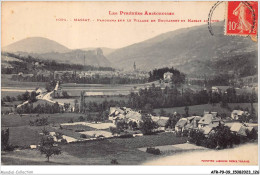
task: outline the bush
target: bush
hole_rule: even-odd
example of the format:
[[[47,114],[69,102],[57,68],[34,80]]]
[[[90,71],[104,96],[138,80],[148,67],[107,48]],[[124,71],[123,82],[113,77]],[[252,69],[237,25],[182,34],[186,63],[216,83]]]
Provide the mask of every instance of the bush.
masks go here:
[[[131,134],[127,133],[129,134],[124,134],[119,136],[119,138],[132,138],[133,136],[133,134]]]
[[[110,127],[109,129],[113,136],[115,134],[120,134],[120,130],[115,127]]]
[[[62,138],[61,141],[62,144],[64,144],[68,143],[66,139]]]
[[[49,124],[48,119],[49,118],[44,117],[42,118],[37,119],[33,120],[30,120],[29,123],[30,126],[45,126]]]
[[[256,140],[258,137],[257,131],[253,128],[251,132],[248,130],[246,130],[247,138],[251,140]]]
[[[155,148],[150,147],[149,146],[146,150],[147,153],[151,153],[152,154],[157,155],[161,154],[160,150]]]
[[[194,129],[190,131],[190,136],[189,140],[190,142],[195,144],[199,146],[203,145],[201,144],[205,142],[204,140],[206,139],[204,135],[201,131],[198,130],[194,130]]]
[[[241,138],[235,134],[231,133],[230,128],[226,126],[222,125],[220,125],[215,128],[212,130],[214,131],[209,134],[208,138],[205,137],[203,133],[198,130],[191,130],[190,134],[190,138],[189,141],[199,146],[204,146],[211,149],[218,148],[223,149],[228,147],[233,147],[233,144],[239,144],[241,140]]]
[[[182,136],[187,137],[189,133],[189,131],[188,130],[184,130],[182,134]]]
[[[81,122],[85,121],[85,118],[82,116],[81,115],[78,119],[79,122]]]
[[[85,130],[81,129],[76,129],[75,132],[83,132]]]
[[[86,138],[88,137],[84,134],[82,134],[81,133],[80,138]]]
[[[16,147],[10,144],[8,145],[4,148],[4,151],[13,151],[15,148]]]
[[[157,125],[150,117],[146,116],[142,116],[143,122],[140,123],[140,128],[141,132],[145,135],[149,135],[153,133],[153,130],[157,128],[158,127]]]
[[[73,119],[71,119],[67,122],[70,123],[74,123]]]
[[[111,162],[111,164],[115,165],[119,164],[117,160],[118,159],[112,159]]]

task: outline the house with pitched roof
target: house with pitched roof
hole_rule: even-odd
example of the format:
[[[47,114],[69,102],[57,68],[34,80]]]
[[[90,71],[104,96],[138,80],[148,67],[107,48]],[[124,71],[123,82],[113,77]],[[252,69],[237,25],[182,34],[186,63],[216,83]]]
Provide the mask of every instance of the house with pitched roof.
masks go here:
[[[206,127],[206,126],[211,127],[215,127],[219,125],[219,122],[221,122],[221,120],[218,116],[217,118],[217,113],[215,112],[209,113],[205,112],[203,117],[202,117],[198,123],[198,128],[200,129]]]
[[[240,119],[243,115],[248,116],[250,115],[248,111],[237,110],[233,110],[231,114],[231,118],[234,120],[236,120]]]
[[[198,123],[201,119],[203,117],[197,116],[190,116],[192,117],[187,117],[187,123],[185,127],[186,130],[194,129],[198,129]]]
[[[188,120],[187,118],[182,118],[176,123],[175,127],[175,131],[178,132],[183,132],[185,129],[185,125],[187,124]]]

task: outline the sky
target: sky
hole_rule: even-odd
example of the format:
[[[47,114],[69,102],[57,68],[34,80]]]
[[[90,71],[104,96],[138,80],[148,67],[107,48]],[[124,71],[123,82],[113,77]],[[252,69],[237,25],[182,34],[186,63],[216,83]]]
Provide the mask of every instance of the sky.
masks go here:
[[[4,46],[28,37],[45,37],[55,41],[71,49],[102,47],[115,48],[120,48],[149,39],[163,33],[177,29],[184,28],[205,24],[204,20],[207,20],[210,9],[217,2],[2,2],[2,35],[1,45]],[[127,12],[170,12],[175,15],[120,15],[120,11]],[[220,20],[224,20],[225,14],[225,3],[223,3],[216,8],[213,15],[213,19]],[[131,18],[131,22],[98,22],[99,19],[117,20],[122,19],[126,20]],[[154,20],[158,21],[158,19],[167,20],[185,20],[185,22],[150,22],[150,20]],[[133,19],[142,20],[149,20],[149,22],[134,22]],[[202,22],[187,22],[188,19],[195,20],[202,20]],[[74,21],[74,19],[79,19],[82,18],[91,21]],[[119,13],[116,15],[110,15],[109,11]],[[59,21],[59,19],[66,19],[66,21]]]

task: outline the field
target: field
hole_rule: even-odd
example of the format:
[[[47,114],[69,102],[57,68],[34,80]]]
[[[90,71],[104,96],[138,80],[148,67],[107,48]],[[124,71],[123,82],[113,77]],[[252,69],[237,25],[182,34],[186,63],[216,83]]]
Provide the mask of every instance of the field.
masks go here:
[[[2,74],[1,77],[1,86],[4,87],[10,87],[29,88],[44,87],[45,87],[46,83],[44,82],[31,82],[15,81],[11,80],[12,75]]]
[[[39,134],[43,129],[44,127],[50,132],[59,132],[67,136],[72,137],[76,139],[81,139],[81,134],[85,134],[91,137],[95,134],[96,136],[101,135],[108,136],[112,136],[110,132],[108,133],[110,126],[115,126],[111,123],[99,123],[77,122],[79,117],[84,115],[80,114],[70,113],[62,113],[60,114],[41,114],[38,116],[34,114],[30,115],[22,115],[22,118],[18,115],[2,115],[1,121],[2,125],[2,128],[9,128],[10,136],[10,144],[17,146],[28,146],[32,144],[35,144],[39,143],[40,136]],[[33,121],[43,117],[48,117],[49,126],[29,126],[29,121]],[[76,123],[66,123],[72,119]],[[77,130],[83,130],[80,132],[74,132]],[[61,126],[60,128],[60,124],[66,124]]]
[[[171,133],[165,133],[160,135],[160,139],[158,141],[158,135],[151,135],[149,136],[124,139],[112,139],[92,141],[76,143],[61,145],[62,149],[62,155],[58,156],[51,157],[51,162],[49,163],[45,162],[45,157],[41,155],[35,150],[22,150],[18,152],[8,153],[2,154],[2,161],[6,164],[16,164],[20,165],[29,164],[59,164],[82,165],[110,165],[111,159],[116,159],[120,164],[125,165],[136,165],[141,164],[146,161],[151,160],[159,157],[136,149],[140,146],[150,146],[151,142],[155,146],[162,144],[162,140],[164,140],[164,144],[173,144],[184,143],[187,141],[186,138],[180,138],[176,137]],[[144,138],[144,140],[141,139]]]
[[[8,95],[8,96],[13,97],[17,97],[17,96],[22,94],[27,91],[30,92],[34,90],[39,87],[45,87],[46,82],[30,82],[14,81],[10,79],[12,76],[13,75],[8,75],[4,74],[6,75],[1,75],[1,97],[4,97]]]
[[[128,138],[122,138],[118,139],[114,138],[110,139],[110,142],[116,143],[120,145],[124,146],[128,148],[134,148],[149,147],[167,145],[172,145],[184,143],[188,142],[186,137],[176,137],[175,134],[171,133],[159,133],[155,135],[148,135],[140,137]]]
[[[42,155],[40,155],[39,151],[30,149],[24,149],[12,152],[2,152],[2,160],[3,164],[22,165],[30,164],[33,165],[46,165],[50,164],[63,165],[69,164],[76,165],[110,165],[112,159],[117,159],[119,164],[130,165],[134,165],[141,164],[146,161],[156,158],[157,156],[138,150],[138,148],[145,147],[167,145],[185,143],[188,138],[181,137],[177,137],[172,133],[159,133],[155,135],[143,136],[131,138],[114,138],[102,140],[88,141],[61,145],[62,149],[62,155],[51,157],[51,162],[45,162],[46,158]],[[10,134],[10,144],[26,148],[30,145],[37,145],[41,138],[40,134],[45,126],[29,126],[29,121],[37,118],[48,117],[50,124],[44,128],[51,132],[60,132],[67,136],[79,139],[81,134],[86,134],[90,137],[100,134],[105,135],[109,133],[106,129],[113,123],[88,123],[82,122],[69,124],[68,122],[72,117],[76,122],[81,114],[66,113],[62,114],[54,114],[35,116],[37,115],[24,115],[21,117],[18,115],[3,115],[1,119],[2,124],[2,128],[9,128]],[[79,130],[81,129],[85,130],[82,132],[75,132],[75,130]],[[58,125],[65,123],[62,129]],[[82,123],[82,125],[78,124]]]
[[[86,96],[85,99],[86,103],[91,102],[102,103],[104,101],[108,101],[112,100],[117,101],[123,101],[127,102],[128,101],[128,97],[127,96],[123,96],[116,95],[112,96]],[[74,102],[76,98],[79,101],[79,97],[75,97],[75,98],[55,98],[54,101],[57,101],[59,103],[71,103],[69,104],[74,105]],[[78,92],[79,94],[81,93],[79,92]]]
[[[11,127],[24,126],[28,125],[30,120],[35,120],[33,119],[44,117],[48,117],[48,121],[52,124],[54,123],[55,124],[65,123],[72,119],[75,121],[81,116],[82,116],[82,114],[72,113],[61,113],[59,114],[41,114],[38,116],[36,116],[36,114],[21,115],[23,116],[21,118],[20,116],[15,114],[9,115],[2,115],[1,119],[1,123],[2,127]]]
[[[131,91],[137,92],[139,88],[141,88],[145,87],[145,84],[141,84],[135,85],[136,84],[128,85],[123,85],[115,84],[117,85],[105,84],[80,84],[69,83],[65,84],[62,84],[61,86],[62,90],[67,91],[70,96],[80,96],[80,92],[85,90],[86,94],[84,95],[89,96],[101,95],[106,96],[123,95],[127,95],[130,94]]]
[[[244,110],[247,106],[250,111],[251,108],[250,103],[230,103],[228,104],[231,109],[231,111],[225,108],[223,108],[218,104],[214,105],[214,106],[210,104],[199,105],[189,106],[189,114],[203,115],[204,111],[218,112],[220,114],[225,113],[229,117],[233,109],[237,106],[239,106],[243,108]],[[164,108],[162,109],[168,113],[172,113],[176,112],[182,114],[183,114],[185,113],[184,108],[186,107],[175,107],[171,108]],[[253,104],[257,114],[258,108],[258,104],[256,103]],[[161,109],[155,109],[154,112],[156,112],[158,115]]]

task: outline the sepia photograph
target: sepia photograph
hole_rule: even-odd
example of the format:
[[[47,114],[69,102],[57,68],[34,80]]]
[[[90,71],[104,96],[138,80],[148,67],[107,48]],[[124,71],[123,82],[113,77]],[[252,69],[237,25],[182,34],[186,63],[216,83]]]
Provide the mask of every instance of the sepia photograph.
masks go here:
[[[103,165],[115,167],[124,165],[159,166],[197,166],[226,166],[225,174],[259,174],[259,168],[242,172],[244,166],[258,166],[258,12],[258,1],[141,1],[137,2],[123,1],[105,2],[83,1],[76,2],[64,1],[39,1],[35,2],[25,1],[1,1],[1,167],[5,167],[18,165],[23,167],[41,165],[47,166],[52,165],[65,165],[69,168],[73,165]],[[36,174],[36,171],[20,171],[15,174]],[[207,173],[216,174],[222,173],[213,168]],[[229,166],[239,166],[240,169],[228,170]],[[2,174],[13,172],[3,168]]]

